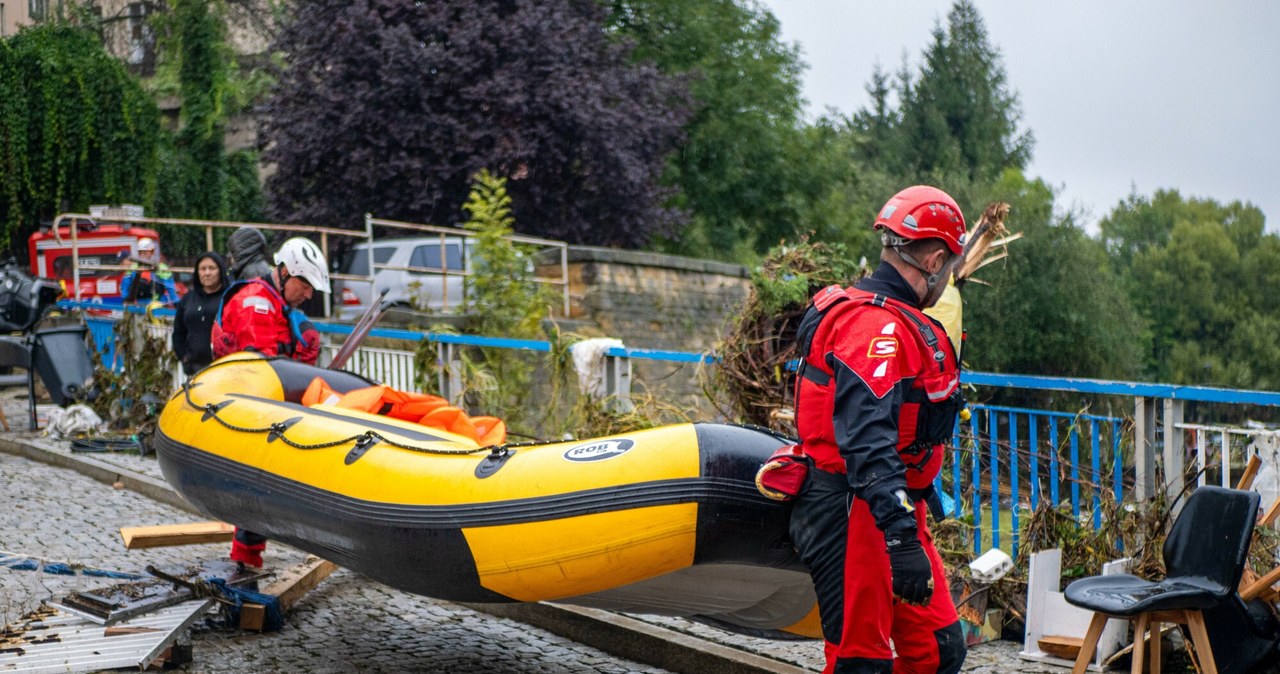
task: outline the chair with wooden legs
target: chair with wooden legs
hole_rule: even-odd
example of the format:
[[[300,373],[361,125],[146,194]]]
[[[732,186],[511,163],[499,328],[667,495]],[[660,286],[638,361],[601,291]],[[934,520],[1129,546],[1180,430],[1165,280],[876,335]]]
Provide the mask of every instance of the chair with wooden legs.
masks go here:
[[[1075,663],[1073,674],[1083,674],[1092,658],[1103,629],[1110,618],[1134,621],[1133,674],[1141,674],[1146,652],[1144,632],[1152,631],[1152,672],[1159,672],[1160,658],[1159,628],[1164,622],[1186,625],[1191,635],[1193,655],[1202,674],[1218,674],[1202,612],[1236,599],[1236,591],[1245,566],[1261,498],[1257,493],[1203,485],[1193,492],[1171,528],[1162,549],[1167,577],[1156,582],[1128,574],[1089,577],[1075,581],[1066,588],[1064,595],[1069,603],[1095,612]]]

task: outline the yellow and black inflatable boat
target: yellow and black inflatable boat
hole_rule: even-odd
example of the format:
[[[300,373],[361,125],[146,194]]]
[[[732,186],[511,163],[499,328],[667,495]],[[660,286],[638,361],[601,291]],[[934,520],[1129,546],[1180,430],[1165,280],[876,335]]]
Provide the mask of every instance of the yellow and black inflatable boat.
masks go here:
[[[521,602],[547,600],[610,610],[693,617],[752,632],[783,631],[813,637],[820,636],[813,588],[788,539],[786,507],[762,497],[753,485],[756,468],[786,440],[761,430],[722,424],[682,424],[588,440],[482,448],[473,440],[387,417],[325,405],[306,407],[297,402],[312,379],[320,375],[338,394],[373,384],[362,376],[239,353],[215,363],[198,374],[166,404],[154,440],[165,479],[207,514],[315,554],[398,589],[440,599],[473,602]]]

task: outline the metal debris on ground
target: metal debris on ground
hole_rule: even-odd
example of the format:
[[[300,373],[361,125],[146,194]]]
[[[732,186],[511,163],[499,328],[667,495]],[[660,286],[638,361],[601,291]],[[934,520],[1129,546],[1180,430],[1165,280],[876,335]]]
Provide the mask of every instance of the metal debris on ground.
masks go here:
[[[236,564],[227,560],[218,560],[197,566],[151,575],[156,576],[70,594],[51,603],[56,607],[100,625],[109,625],[168,606],[198,598],[211,599],[213,594],[196,591],[197,584],[191,579],[218,578],[233,586],[244,585],[267,577],[265,572],[241,571]],[[181,579],[184,583],[174,583],[174,578]]]
[[[0,634],[0,671],[33,674],[48,672],[83,672],[126,667],[145,669],[152,665],[181,664],[189,660],[190,653],[188,628],[208,609],[211,600],[203,599],[172,605],[113,627],[108,627],[46,606],[32,613]]]

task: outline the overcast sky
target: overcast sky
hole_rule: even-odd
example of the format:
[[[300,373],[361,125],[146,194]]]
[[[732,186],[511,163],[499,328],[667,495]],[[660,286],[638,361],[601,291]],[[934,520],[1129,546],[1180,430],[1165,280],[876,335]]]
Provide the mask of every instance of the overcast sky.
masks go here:
[[[1035,148],[1029,174],[1059,188],[1059,207],[1081,206],[1089,210],[1090,229],[1132,190],[1148,197],[1159,188],[1177,188],[1183,196],[1207,197],[1225,203],[1235,200],[1252,202],[1267,214],[1267,231],[1280,232],[1280,0],[1075,0],[1052,2],[1020,0],[976,0],[991,42],[1000,51],[1008,80],[1022,104],[1022,126],[1035,134]],[[904,52],[917,69],[936,22],[945,20],[950,0],[760,0],[780,21],[784,41],[800,44],[807,67],[803,91],[811,118],[832,107],[847,115],[867,105],[865,86],[877,61],[890,73],[899,69]]]

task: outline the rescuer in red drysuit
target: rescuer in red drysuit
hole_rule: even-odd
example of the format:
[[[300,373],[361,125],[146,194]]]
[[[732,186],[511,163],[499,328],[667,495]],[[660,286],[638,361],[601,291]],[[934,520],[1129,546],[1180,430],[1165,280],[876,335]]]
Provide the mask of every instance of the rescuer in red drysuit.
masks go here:
[[[950,435],[963,402],[959,390],[958,358],[942,326],[919,311],[936,303],[961,256],[966,230],[961,210],[951,197],[936,188],[915,185],[888,200],[874,224],[882,235],[881,263],[874,273],[847,290],[834,285],[821,291],[802,320],[797,337],[802,357],[796,391],[796,423],[805,453],[815,461],[806,485],[795,503],[790,527],[792,539],[814,582],[825,641],[826,673],[955,673],[961,667],[967,651],[942,564],[927,526],[924,507],[943,458],[943,443]]]
[[[320,335],[298,306],[310,299],[316,289],[328,294],[330,290],[328,272],[324,256],[317,245],[305,238],[291,238],[282,245],[275,258],[276,267],[267,275],[235,284],[228,288],[212,331],[212,346],[215,357],[219,358],[238,351],[253,350],[268,356],[285,356],[314,365],[320,352]],[[267,537],[236,527],[230,558],[247,566],[262,567]]]

